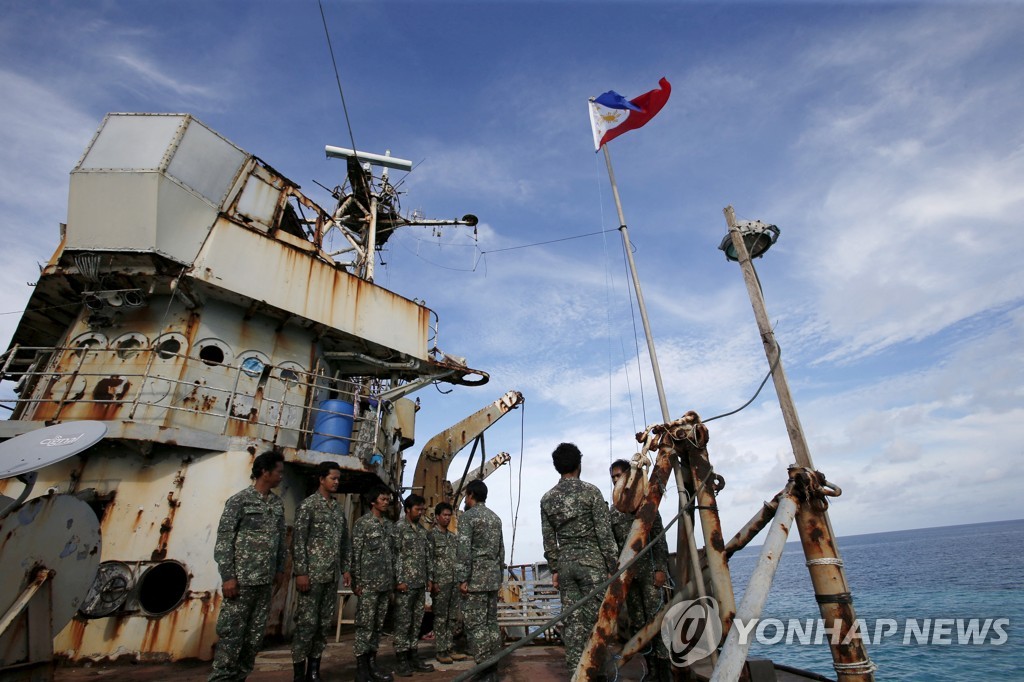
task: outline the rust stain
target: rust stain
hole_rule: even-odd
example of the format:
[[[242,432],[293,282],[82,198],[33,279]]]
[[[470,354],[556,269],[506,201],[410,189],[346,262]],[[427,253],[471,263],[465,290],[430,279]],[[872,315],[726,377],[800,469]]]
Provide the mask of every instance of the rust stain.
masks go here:
[[[131,527],[132,531],[136,531],[141,521],[143,513],[143,509],[139,508],[137,512],[134,520]]]
[[[711,544],[714,549],[719,552],[724,552],[725,546],[723,536],[720,528],[715,528],[710,535]]]
[[[159,634],[160,622],[158,619],[147,619],[145,630],[140,646],[140,654],[153,650],[156,639]]]
[[[168,513],[161,523],[159,536],[156,549],[152,552],[151,559],[158,562],[167,558],[167,549],[174,522],[175,515],[180,505],[180,499],[175,495],[180,492],[185,480],[185,471],[187,464],[183,461],[182,468],[177,471],[174,478],[175,489],[168,492],[166,498],[168,506]]]
[[[122,400],[130,388],[131,383],[123,377],[114,375],[116,376],[107,377],[99,380],[93,391],[93,399],[103,401]]]
[[[87,622],[77,617],[72,619],[70,636],[73,650],[78,651],[81,649],[84,637],[85,630],[87,626]]]

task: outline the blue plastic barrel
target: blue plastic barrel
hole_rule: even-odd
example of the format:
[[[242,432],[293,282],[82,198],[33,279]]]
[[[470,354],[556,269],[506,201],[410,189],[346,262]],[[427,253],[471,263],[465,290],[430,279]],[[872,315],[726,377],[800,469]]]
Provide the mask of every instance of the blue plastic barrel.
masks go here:
[[[342,400],[334,399],[320,402],[318,406],[320,410],[315,421],[310,445],[310,449],[321,452],[340,455],[348,455],[350,450],[350,438],[352,433],[354,420],[354,407],[352,403]]]

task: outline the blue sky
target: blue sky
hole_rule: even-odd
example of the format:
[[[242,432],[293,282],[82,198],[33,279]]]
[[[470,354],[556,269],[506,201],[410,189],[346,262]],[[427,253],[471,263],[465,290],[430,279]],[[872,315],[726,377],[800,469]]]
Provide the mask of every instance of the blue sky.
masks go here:
[[[576,441],[585,452],[584,477],[603,486],[609,460],[634,452],[633,432],[661,419],[642,340],[639,363],[617,232],[522,249],[504,249],[617,227],[602,157],[593,153],[585,100],[611,88],[631,98],[669,78],[673,97],[649,126],[613,141],[611,149],[673,414],[692,409],[708,418],[747,401],[768,368],[740,274],[715,248],[726,232],[722,208],[734,204],[738,217],[777,223],[783,236],[757,267],[815,464],[845,491],[831,508],[838,535],[1024,517],[1020,458],[1024,441],[1024,277],[1015,259],[1024,199],[1023,5],[1007,3],[886,3],[324,2],[357,147],[419,162],[403,186],[402,206],[439,219],[478,214],[479,232],[408,230],[390,241],[377,282],[429,305],[441,317],[440,346],[493,376],[484,388],[420,392],[418,443],[513,387],[526,395],[526,407],[487,431],[487,454],[510,451],[514,464],[491,477],[492,506],[510,520],[522,462],[522,490],[515,560],[540,559],[538,497],[557,480],[548,455],[560,440]],[[20,310],[66,216],[67,176],[107,111],[186,111],[280,170],[328,208],[330,198],[314,184],[340,183],[343,164],[323,158],[323,144],[351,145],[316,2],[4,2],[0,18],[0,231],[0,312]],[[741,414],[711,423],[710,457],[728,484],[720,499],[725,530],[730,535],[784,484],[791,451],[771,385]],[[8,339],[18,316],[0,314],[0,337]]]

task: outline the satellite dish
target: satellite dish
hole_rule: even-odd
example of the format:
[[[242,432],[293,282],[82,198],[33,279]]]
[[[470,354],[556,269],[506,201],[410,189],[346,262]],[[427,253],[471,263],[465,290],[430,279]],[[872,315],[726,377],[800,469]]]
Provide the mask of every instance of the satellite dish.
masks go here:
[[[16,436],[0,444],[0,479],[13,477],[35,471],[79,453],[98,442],[106,435],[107,427],[102,421],[72,421],[47,427]]]

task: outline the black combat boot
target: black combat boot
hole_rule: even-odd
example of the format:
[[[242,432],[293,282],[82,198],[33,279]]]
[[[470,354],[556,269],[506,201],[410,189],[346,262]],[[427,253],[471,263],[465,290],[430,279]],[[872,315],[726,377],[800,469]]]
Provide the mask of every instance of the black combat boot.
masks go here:
[[[306,676],[307,682],[322,682],[322,679],[320,675],[320,671],[321,657],[307,659]]]
[[[357,665],[356,682],[373,682],[373,678],[370,669],[370,654],[364,654],[356,657]]]
[[[297,663],[293,662],[293,682],[305,682],[306,666],[304,661]]]
[[[377,652],[373,650],[368,655],[370,678],[372,682],[393,682],[394,677],[389,673],[379,669],[376,663],[376,656]]]
[[[396,652],[396,657],[397,663],[395,669],[394,674],[400,677],[409,677],[413,675],[413,672],[409,660],[411,652],[405,651],[400,652]]]
[[[413,671],[420,672],[433,672],[435,669],[433,665],[426,663],[418,657],[416,649],[412,649],[407,652],[409,663]]]

